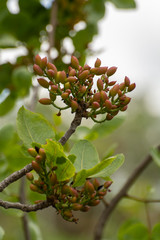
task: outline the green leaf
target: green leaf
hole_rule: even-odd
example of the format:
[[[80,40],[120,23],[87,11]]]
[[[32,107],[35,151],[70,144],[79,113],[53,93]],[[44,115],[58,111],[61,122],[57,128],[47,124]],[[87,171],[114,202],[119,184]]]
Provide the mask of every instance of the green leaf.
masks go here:
[[[71,162],[73,165],[76,159],[76,156],[73,154],[72,154],[68,156],[68,158]]]
[[[115,117],[117,118],[113,118],[112,121],[106,121],[103,123],[99,124],[95,124],[92,129],[91,129],[89,134],[88,135],[87,134],[85,138],[89,140],[92,140],[97,138],[100,137],[100,138],[105,137],[110,134],[120,126],[124,121],[124,117]]]
[[[0,240],[2,240],[4,236],[5,233],[3,228],[0,226]]]
[[[119,154],[114,156],[110,158],[108,158],[108,161],[110,159],[112,160],[110,164],[103,169],[103,170],[98,172],[98,173],[92,175],[91,177],[100,177],[106,180],[108,180],[108,176],[109,178],[114,172],[118,170],[119,167],[123,164],[124,160],[124,156],[123,154]],[[106,160],[107,160],[107,159],[104,160],[102,160],[102,162]]]
[[[15,95],[11,93],[1,104],[0,102],[0,116],[4,116],[6,114],[14,107],[15,103],[16,97]]]
[[[151,240],[159,240],[160,238],[160,223],[157,223],[153,228],[151,236],[152,236]]]
[[[118,234],[118,240],[147,240],[149,239],[149,235],[148,230],[143,224],[135,220],[130,220],[126,222],[120,227]]]
[[[0,40],[0,48],[13,48],[17,47],[17,39],[10,34],[8,33],[6,34],[2,34]]]
[[[0,129],[0,151],[5,150],[3,149],[8,147],[7,146],[12,139],[15,132],[14,127],[13,125],[8,125],[4,126],[4,127]]]
[[[76,160],[74,164],[75,168],[76,168],[76,172],[78,172],[83,169],[89,169],[93,167],[95,165],[100,162],[99,159],[99,157],[96,149],[95,148],[89,141],[85,140],[81,140],[77,142],[76,142],[72,148],[70,152],[70,154],[74,154],[76,156]]]
[[[73,187],[76,187],[81,186],[85,183],[87,176],[87,170],[83,169],[77,173],[74,181]]]
[[[150,153],[155,163],[159,168],[160,166],[160,150],[159,152],[156,148],[152,148]]]
[[[54,133],[54,129],[51,125],[42,115],[35,113],[32,112],[28,110],[23,107],[21,107],[18,113],[17,120],[17,127],[18,133],[25,146],[29,148],[30,147],[32,146],[32,142],[36,142],[42,144],[46,143],[46,139],[50,138],[54,139],[55,134]]]
[[[53,166],[57,166],[57,169],[55,170],[57,177],[58,180],[60,181],[64,181],[74,176],[75,172],[75,168],[74,166],[65,154],[62,145],[58,142],[56,142],[51,140],[47,140],[47,144],[41,146],[45,149],[45,150],[47,158],[47,160],[46,160],[49,167],[52,168]]]
[[[124,8],[122,9],[135,8],[136,6],[136,4],[134,0],[106,0],[111,2],[118,8]]]

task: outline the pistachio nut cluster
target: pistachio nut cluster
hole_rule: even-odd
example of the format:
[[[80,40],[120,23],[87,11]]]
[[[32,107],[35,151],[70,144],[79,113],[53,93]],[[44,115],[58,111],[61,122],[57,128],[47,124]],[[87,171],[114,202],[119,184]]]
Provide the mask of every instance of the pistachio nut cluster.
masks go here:
[[[77,223],[78,219],[73,216],[73,211],[78,211],[87,212],[91,207],[99,204],[106,194],[109,188],[112,183],[111,181],[106,181],[102,186],[96,178],[90,179],[86,179],[84,185],[80,187],[74,187],[74,178],[63,181],[58,181],[56,173],[57,166],[50,168],[46,165],[46,156],[44,148],[40,148],[34,147],[36,148],[29,148],[28,150],[29,154],[35,159],[32,162],[32,166],[38,176],[39,177],[35,179],[34,175],[30,172],[26,174],[27,179],[31,182],[30,185],[30,189],[35,192],[37,192],[41,194],[45,194],[48,201],[52,202],[52,205],[63,218],[68,221]],[[40,201],[36,201],[37,203]]]
[[[129,77],[125,77],[123,82],[119,84],[115,81],[111,81],[110,78],[116,71],[118,67],[109,67],[101,66],[101,61],[98,57],[95,62],[94,67],[90,67],[90,66],[86,64],[82,67],[79,63],[78,59],[74,56],[71,57],[71,64],[68,68],[68,72],[62,71],[58,71],[55,65],[47,61],[47,58],[42,58],[37,54],[35,58],[35,63],[33,67],[34,71],[37,75],[42,76],[38,80],[39,84],[44,88],[48,89],[49,93],[49,98],[42,98],[38,101],[42,104],[47,105],[52,105],[60,111],[71,107],[71,112],[73,113],[78,111],[81,112],[82,117],[89,118],[96,122],[102,122],[106,120],[110,120],[121,111],[125,111],[127,108],[131,98],[126,95],[127,93],[132,91],[136,87],[135,83],[130,83]],[[65,105],[64,107],[61,107],[56,104],[56,99],[60,96]],[[106,115],[101,121],[96,120],[97,115]],[[95,89],[94,82],[94,77],[96,82],[97,87]]]

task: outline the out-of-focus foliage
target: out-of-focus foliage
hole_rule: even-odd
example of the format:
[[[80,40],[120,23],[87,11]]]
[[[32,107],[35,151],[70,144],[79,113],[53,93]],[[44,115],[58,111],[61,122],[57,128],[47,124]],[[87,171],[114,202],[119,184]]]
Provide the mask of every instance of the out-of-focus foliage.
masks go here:
[[[81,64],[83,64],[88,54],[93,52],[89,45],[93,38],[98,32],[98,23],[100,19],[102,19],[105,13],[105,0],[77,0],[73,1],[69,0],[62,0],[50,1],[47,7],[44,7],[43,2],[38,0],[34,1],[30,0],[26,1],[20,0],[18,1],[19,11],[15,14],[7,7],[8,1],[4,0],[0,2],[0,50],[13,48],[15,49],[21,46],[25,47],[27,53],[15,59],[14,63],[6,62],[0,64],[0,116],[7,114],[14,106],[17,99],[27,96],[32,83],[31,79],[33,74],[29,67],[33,64],[34,55],[40,51],[43,43],[52,42],[50,47],[46,50],[45,54],[46,56],[48,51],[53,50],[57,53],[50,56],[55,65],[60,69],[66,69],[65,58],[66,58],[73,54],[79,58]],[[133,0],[113,0],[111,1],[117,8],[134,8],[135,4]],[[70,40],[73,46],[71,51],[64,43],[66,39]],[[76,24],[83,23],[83,28],[76,28]],[[53,18],[50,17],[54,9],[56,9]],[[3,97],[6,92],[7,89],[7,96]],[[54,24],[53,30],[51,24]]]

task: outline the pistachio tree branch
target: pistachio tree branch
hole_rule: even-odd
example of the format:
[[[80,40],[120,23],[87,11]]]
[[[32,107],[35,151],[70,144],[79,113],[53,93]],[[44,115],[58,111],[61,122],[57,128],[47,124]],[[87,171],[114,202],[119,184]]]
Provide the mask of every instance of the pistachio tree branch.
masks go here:
[[[149,199],[141,198],[127,194],[124,196],[124,197],[131,200],[137,201],[143,203],[160,203],[160,199]]]
[[[27,212],[36,211],[41,210],[48,207],[52,205],[52,203],[46,200],[41,202],[37,204],[29,205],[31,204],[23,204],[18,202],[14,202],[14,203],[6,201],[0,200],[0,206],[1,206],[6,209],[12,208],[22,210],[20,211]]]
[[[7,186],[21,178],[27,173],[31,171],[33,168],[32,169],[32,165],[31,163],[27,165],[23,168],[22,169],[17,171],[13,173],[3,180],[0,184],[0,192],[2,192]]]
[[[82,116],[81,112],[76,112],[75,116],[72,122],[70,127],[66,132],[64,135],[59,141],[63,146],[75,131],[77,127],[81,124]]]
[[[124,185],[117,194],[110,202],[108,206],[106,206],[106,208],[102,213],[99,219],[95,228],[94,236],[94,240],[101,240],[102,236],[103,230],[108,221],[110,216],[122,198],[126,196],[128,191],[137,179],[142,173],[149,165],[152,161],[152,156],[150,155],[148,155],[137,167],[131,174],[130,176]],[[160,146],[159,146],[157,148],[160,152]]]

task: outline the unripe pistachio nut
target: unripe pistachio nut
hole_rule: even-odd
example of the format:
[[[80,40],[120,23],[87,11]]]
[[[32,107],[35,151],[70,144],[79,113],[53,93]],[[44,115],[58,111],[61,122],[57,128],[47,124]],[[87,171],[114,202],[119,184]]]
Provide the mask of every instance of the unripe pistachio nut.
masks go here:
[[[99,91],[103,90],[103,83],[102,79],[98,79],[97,82],[97,86]]]
[[[56,80],[57,83],[61,82],[63,85],[65,83],[66,75],[65,71],[59,71],[58,73],[57,71]]]
[[[25,174],[27,175],[26,176],[28,180],[32,181],[34,178],[33,174],[29,172]]]
[[[71,56],[71,66],[76,69],[79,69],[79,63],[78,59],[74,56]]]
[[[32,157],[36,157],[37,153],[37,152],[34,148],[30,148],[29,147],[28,152]]]
[[[94,64],[95,67],[100,67],[101,63],[101,61],[98,57],[95,62],[95,66]]]
[[[81,81],[82,80],[88,79],[87,78],[89,74],[89,70],[85,70],[81,72],[78,77]]]
[[[40,65],[34,64],[33,67],[34,72],[38,75],[41,76],[43,75],[43,70],[38,66]]]
[[[118,67],[112,66],[114,67],[110,67],[107,71],[107,76],[110,77],[111,76],[116,72],[117,68]]]
[[[124,80],[125,86],[129,87],[128,86],[130,85],[130,81],[128,77],[126,75]]]
[[[42,104],[45,105],[50,105],[52,102],[52,100],[48,98],[42,98],[38,101]]]
[[[36,80],[38,81],[38,82],[42,87],[47,88],[49,87],[49,85],[48,81],[43,78],[40,78]]]
[[[100,106],[100,104],[99,103],[94,101],[92,104],[92,108],[94,109],[98,109]]]
[[[130,84],[128,88],[128,92],[130,92],[134,90],[136,86],[136,85],[137,84],[133,83],[131,84]]]

